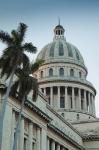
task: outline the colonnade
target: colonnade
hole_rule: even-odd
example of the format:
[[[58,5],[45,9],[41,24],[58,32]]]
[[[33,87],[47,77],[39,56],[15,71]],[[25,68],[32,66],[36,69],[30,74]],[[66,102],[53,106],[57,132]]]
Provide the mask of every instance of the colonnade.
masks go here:
[[[47,150],[68,150],[68,149],[64,147],[65,146],[59,144],[59,143],[52,139],[48,137],[47,140]]]
[[[29,121],[28,124],[28,132],[26,135],[25,126],[25,118],[23,117],[22,116],[20,126],[19,135],[17,143],[17,150],[46,150],[46,144],[44,143],[47,143],[47,137],[46,133],[47,134],[46,130],[43,130],[45,129],[39,127],[39,126],[34,124],[33,122]],[[12,138],[11,145],[12,148],[13,146],[14,138],[16,123],[15,115],[15,111],[13,111],[12,117],[13,121],[13,125],[12,132],[13,134],[11,138]],[[35,134],[34,136],[34,132],[33,130],[34,126],[36,126]]]
[[[56,87],[57,89],[57,107],[60,108],[61,99],[61,95],[63,96],[64,100],[64,107],[62,108],[76,110],[87,112],[91,114],[95,115],[95,98],[94,100],[95,96],[88,90],[87,90],[79,88],[63,86],[58,86]],[[50,102],[48,103],[52,106],[54,106],[54,98],[55,100],[54,95],[55,95],[54,93],[54,89],[55,87],[44,87],[46,88],[42,88],[42,90],[45,96],[47,96],[47,98],[48,98]],[[64,89],[64,93],[62,95],[60,88],[61,90],[61,87]],[[47,88],[49,88],[49,93],[47,92]],[[70,106],[69,102],[70,103],[71,100],[71,106]],[[69,91],[70,88],[70,93]]]

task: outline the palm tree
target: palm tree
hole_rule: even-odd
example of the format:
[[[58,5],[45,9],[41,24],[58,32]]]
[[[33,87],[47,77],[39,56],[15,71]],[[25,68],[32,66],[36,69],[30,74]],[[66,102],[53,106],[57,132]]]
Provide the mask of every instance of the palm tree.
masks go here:
[[[24,109],[25,100],[27,100],[27,96],[32,89],[33,91],[33,97],[32,95],[33,101],[36,101],[38,93],[38,86],[37,79],[36,79],[32,76],[30,74],[36,71],[39,67],[44,61],[43,60],[40,60],[36,61],[32,66],[31,64],[29,68],[29,66],[22,69],[18,68],[16,71],[16,76],[17,74],[18,78],[14,83],[11,89],[11,90],[10,94],[18,99],[22,101],[21,104],[21,108],[19,114],[18,120],[17,122],[14,141],[13,146],[13,150],[16,150],[17,148],[17,141],[19,132],[20,124],[22,115],[23,107]]]
[[[12,84],[14,75],[16,70],[19,66],[24,67],[27,63],[27,65],[29,64],[29,60],[25,53],[24,53],[25,51],[31,53],[35,53],[37,51],[36,47],[33,46],[32,43],[24,43],[25,34],[27,29],[27,27],[24,23],[20,23],[18,28],[16,30],[12,30],[11,35],[3,31],[0,31],[0,40],[4,43],[5,43],[7,47],[4,49],[3,54],[0,59],[1,76],[2,78],[6,73],[6,77],[9,78],[9,82],[6,93],[2,99],[3,106],[2,107],[2,111],[0,115],[0,150],[1,150],[2,142],[2,137],[3,125],[3,121],[5,113],[7,101],[8,99]]]

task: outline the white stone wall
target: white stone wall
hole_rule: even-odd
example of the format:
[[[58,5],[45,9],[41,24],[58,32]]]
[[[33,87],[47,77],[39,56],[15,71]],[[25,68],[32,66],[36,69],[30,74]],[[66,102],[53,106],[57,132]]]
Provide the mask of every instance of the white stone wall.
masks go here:
[[[86,150],[99,150],[99,140],[97,141],[92,141],[84,142],[84,146],[86,147]]]
[[[81,72],[81,80],[82,79],[86,79],[87,73],[85,69],[81,67],[74,64],[62,63],[52,63],[54,64],[50,63],[51,64],[47,64],[40,67],[37,72],[35,72],[36,75],[39,81],[41,78],[41,72],[42,70],[44,75],[43,78],[49,77],[49,69],[52,68],[53,70],[53,76],[57,76],[55,77],[59,76],[59,69],[62,68],[64,69],[64,76],[70,77],[70,69],[73,69],[74,71],[74,77],[76,78],[80,78],[79,76],[79,72]]]
[[[64,119],[65,119],[70,122],[75,122],[79,121],[77,122],[82,121],[89,121],[87,120],[91,121],[89,120],[95,120],[96,118],[95,117],[90,115],[91,114],[84,113],[77,111],[79,112],[75,111],[77,112],[73,111],[65,110],[67,111],[63,110],[59,110],[58,112],[61,116],[64,112]]]

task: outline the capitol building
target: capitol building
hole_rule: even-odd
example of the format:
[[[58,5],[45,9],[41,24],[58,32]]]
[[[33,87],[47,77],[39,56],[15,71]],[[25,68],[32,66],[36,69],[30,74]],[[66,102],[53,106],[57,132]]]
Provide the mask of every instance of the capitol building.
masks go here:
[[[96,90],[92,83],[87,80],[88,70],[86,66],[83,58],[80,52],[77,47],[67,41],[65,37],[65,30],[63,26],[59,23],[54,29],[54,36],[52,42],[48,43],[39,53],[36,60],[40,60],[41,59],[45,61],[33,75],[35,77],[38,79],[39,87],[39,94],[36,102],[32,101],[31,91],[26,101],[22,116],[19,136],[17,144],[17,150],[99,150],[99,118],[96,117],[95,106],[95,102]],[[2,144],[3,150],[12,150],[15,129],[18,118],[19,113],[21,104],[21,102],[16,99],[10,96],[7,104],[4,121],[3,136],[3,142]]]

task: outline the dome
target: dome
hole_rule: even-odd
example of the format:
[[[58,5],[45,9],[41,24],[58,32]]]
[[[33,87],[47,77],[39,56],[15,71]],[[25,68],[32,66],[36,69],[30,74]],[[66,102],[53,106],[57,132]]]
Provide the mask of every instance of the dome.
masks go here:
[[[87,119],[92,117],[93,119],[95,116],[95,109],[93,104],[94,102],[94,98],[96,94],[96,91],[94,87],[86,78],[87,78],[87,74],[88,72],[81,54],[77,47],[67,41],[64,36],[65,29],[59,24],[54,29],[54,37],[52,42],[44,46],[44,47],[40,52],[37,57],[38,61],[40,59],[44,60],[44,62],[35,73],[36,78],[37,77],[39,85],[40,91],[47,97],[47,101],[49,105],[53,107],[58,113],[65,117],[65,119],[72,121],[73,120],[78,120],[79,118],[82,120],[86,117]]]
[[[64,36],[65,29],[64,29],[62,25],[60,25],[60,22],[54,29],[54,37],[53,42],[50,43],[45,46],[44,47],[40,52],[37,57],[37,59],[42,59],[46,62],[45,63],[57,62],[61,62],[74,64],[78,65],[82,67],[86,70],[87,70],[85,66],[83,58],[80,52],[77,47],[73,45],[66,41],[65,37]]]
[[[61,62],[72,63],[78,65],[79,65],[85,68],[85,66],[83,58],[77,47],[76,47],[73,45],[69,43],[63,38],[64,39],[60,38],[56,38],[58,39],[54,39],[53,42],[50,43],[45,46],[40,52],[37,57],[37,59],[41,59],[45,60],[45,63],[56,62]]]

